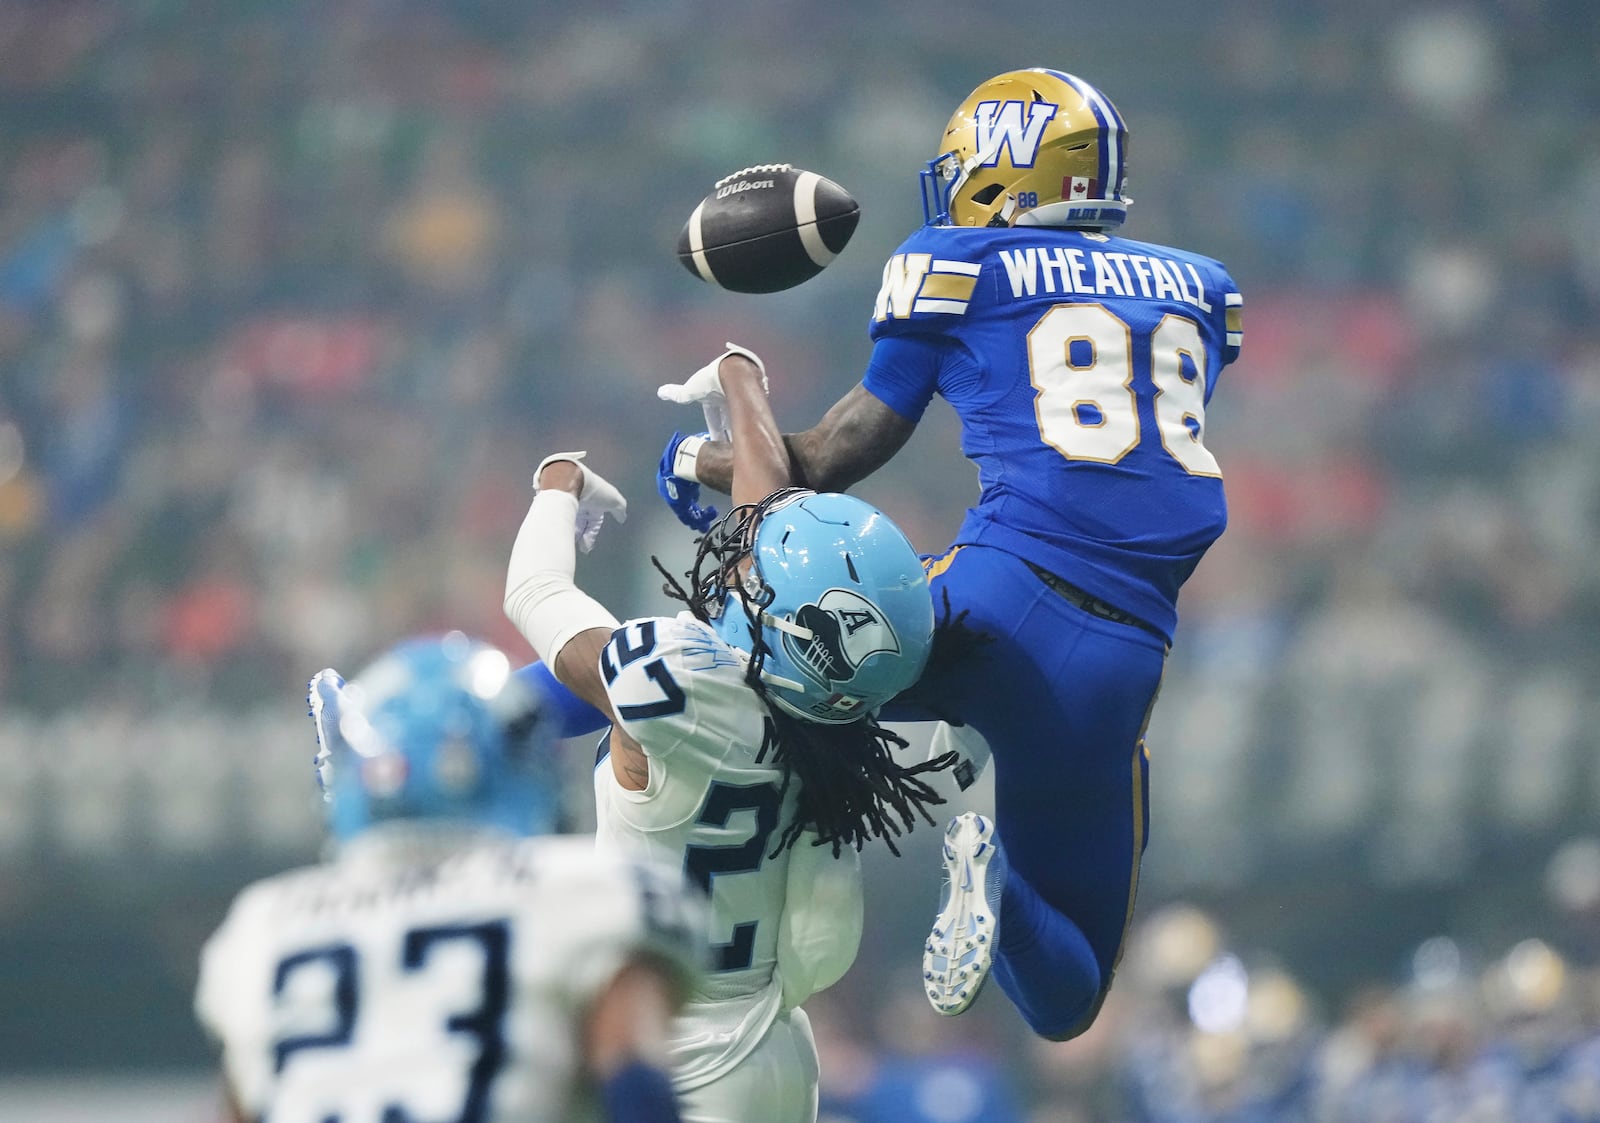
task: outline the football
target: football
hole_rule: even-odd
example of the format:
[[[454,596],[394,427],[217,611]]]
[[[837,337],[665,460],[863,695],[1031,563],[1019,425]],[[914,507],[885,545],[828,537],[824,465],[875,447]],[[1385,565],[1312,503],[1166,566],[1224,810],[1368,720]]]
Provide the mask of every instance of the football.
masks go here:
[[[678,239],[677,256],[687,269],[702,280],[732,292],[769,293],[791,288],[817,275],[845,248],[859,221],[860,205],[846,190],[823,176],[782,163],[749,167],[722,178],[691,213]]]

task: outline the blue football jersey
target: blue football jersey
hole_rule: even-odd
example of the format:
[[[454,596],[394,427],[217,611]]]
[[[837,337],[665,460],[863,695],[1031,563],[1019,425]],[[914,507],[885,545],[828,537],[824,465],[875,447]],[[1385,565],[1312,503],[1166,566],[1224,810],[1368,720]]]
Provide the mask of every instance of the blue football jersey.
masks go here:
[[[984,229],[928,226],[909,237],[887,263],[870,330],[875,346],[864,381],[866,388],[900,415],[917,421],[936,392],[955,408],[961,421],[963,453],[979,466],[981,496],[964,521],[955,543],[981,543],[1008,550],[1171,634],[1179,588],[1227,523],[1222,471],[1204,443],[1204,412],[1222,367],[1238,356],[1243,298],[1222,264],[1178,249],[1093,233],[1042,227]]]

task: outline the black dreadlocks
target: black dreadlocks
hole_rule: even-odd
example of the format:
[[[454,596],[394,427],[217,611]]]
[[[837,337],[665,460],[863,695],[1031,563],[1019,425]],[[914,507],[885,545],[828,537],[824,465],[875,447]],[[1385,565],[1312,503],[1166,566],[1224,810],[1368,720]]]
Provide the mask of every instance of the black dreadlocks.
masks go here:
[[[741,579],[736,567],[754,548],[755,530],[761,517],[798,497],[807,489],[784,488],[755,503],[733,508],[699,540],[687,588],[653,556],[652,562],[665,579],[664,594],[685,604],[694,618],[709,624],[723,611],[728,590],[737,588],[753,642],[744,680],[766,704],[765,734],[758,759],[766,759],[768,752],[784,772],[783,793],[796,778],[800,783],[795,818],[783,829],[769,857],[794,845],[808,828],[819,834],[817,845],[830,844],[836,858],[847,844],[859,851],[873,837],[881,838],[893,854],[900,855],[893,839],[912,829],[918,816],[932,826],[935,822],[927,808],[946,802],[922,776],[953,767],[959,756],[953,751],[908,767],[894,760],[891,747],[906,747],[906,741],[868,716],[837,726],[799,719],[771,702],[761,672],[769,651],[760,622],[761,612],[771,604],[776,592],[752,570],[749,579]]]
[[[940,618],[936,621],[930,655],[918,683],[906,691],[899,697],[953,725],[966,724],[948,711],[948,701],[921,689],[921,683],[938,682],[953,668],[976,657],[984,647],[993,642],[994,637],[967,624],[968,608],[953,612],[948,588],[943,588]]]

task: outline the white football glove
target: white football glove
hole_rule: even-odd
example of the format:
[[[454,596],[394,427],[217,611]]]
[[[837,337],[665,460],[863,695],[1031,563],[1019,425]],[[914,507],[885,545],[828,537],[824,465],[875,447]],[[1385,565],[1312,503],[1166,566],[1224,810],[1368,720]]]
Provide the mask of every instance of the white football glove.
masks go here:
[[[665,384],[658,387],[658,398],[679,404],[701,403],[709,434],[714,440],[731,441],[731,429],[719,369],[721,361],[730,355],[741,355],[754,363],[761,375],[763,393],[769,390],[763,362],[754,352],[731,342],[726,342],[727,350],[695,372],[681,384]]]
[[[627,502],[616,487],[581,462],[586,456],[586,451],[550,454],[539,463],[534,475],[535,492],[540,490],[538,482],[544,468],[553,462],[568,461],[577,465],[583,477],[582,489],[579,495],[575,534],[577,546],[586,553],[591,551],[607,515],[614,515],[619,523],[626,520]]]

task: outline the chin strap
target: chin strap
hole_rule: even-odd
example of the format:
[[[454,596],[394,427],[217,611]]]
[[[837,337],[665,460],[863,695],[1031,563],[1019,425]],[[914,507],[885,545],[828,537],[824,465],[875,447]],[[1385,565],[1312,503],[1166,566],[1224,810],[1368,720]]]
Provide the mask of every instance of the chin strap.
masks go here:
[[[760,616],[761,623],[808,642],[814,638],[813,630],[767,612],[763,611]]]
[[[808,643],[814,638],[813,630],[767,612],[761,611],[760,616],[761,623]],[[805,691],[804,684],[769,671],[764,666],[760,675],[767,684],[779,686],[799,692]]]
[[[804,684],[780,675],[763,668],[760,676],[763,682],[773,686],[777,686],[797,692],[803,692],[805,688]]]
[[[805,688],[804,684],[771,671],[763,667],[759,677],[767,684],[803,693]],[[751,658],[749,653],[738,647],[731,647],[742,669],[747,669]],[[803,634],[802,638],[810,639],[811,630],[802,628],[798,631]],[[772,622],[777,619],[763,613],[764,622]]]

